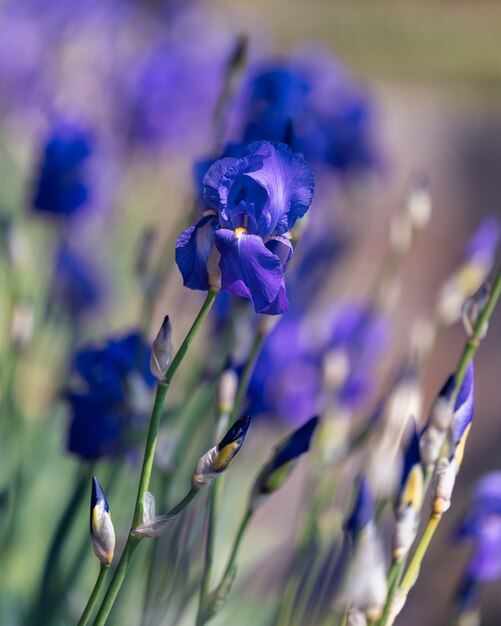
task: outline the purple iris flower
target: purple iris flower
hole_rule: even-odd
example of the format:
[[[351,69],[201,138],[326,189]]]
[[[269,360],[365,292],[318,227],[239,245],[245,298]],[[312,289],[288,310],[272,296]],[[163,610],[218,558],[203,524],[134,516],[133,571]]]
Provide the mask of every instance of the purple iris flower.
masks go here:
[[[374,391],[373,370],[377,360],[388,346],[390,335],[388,320],[368,307],[354,303],[347,302],[336,306],[313,318],[306,318],[293,312],[280,321],[270,334],[258,359],[249,388],[250,409],[253,414],[266,413],[294,423],[301,423],[311,414],[321,412],[326,402],[334,401],[343,408],[350,410],[358,409],[370,400]],[[335,353],[344,363],[345,370],[336,389],[325,393],[324,388],[324,368],[326,360]]]
[[[373,166],[377,161],[374,138],[374,114],[370,100],[364,91],[328,52],[318,51],[297,54],[291,58],[269,62],[258,68],[251,80],[244,108],[244,125],[243,136],[245,141],[264,139],[286,142],[293,150],[303,153],[308,160],[315,163],[324,163],[335,170],[345,173],[361,171]]]
[[[74,383],[65,395],[70,406],[71,416],[67,445],[69,450],[85,459],[96,459],[107,456],[114,456],[126,453],[130,447],[130,438],[143,424],[148,412],[150,391],[154,387],[155,380],[149,369],[150,349],[139,333],[132,333],[119,338],[108,340],[104,346],[84,348],[77,353],[73,363]]]
[[[180,234],[176,246],[176,260],[186,286],[192,289],[204,290],[218,286],[219,278],[209,277],[208,263],[210,255],[217,254],[221,290],[252,300],[256,313],[281,314],[289,307],[284,282],[285,268],[292,255],[292,246],[286,234],[307,211],[313,198],[314,180],[311,168],[306,161],[283,144],[262,141],[251,144],[244,149],[241,157],[226,157],[215,162],[204,177],[204,197],[208,208],[197,223]]]
[[[44,149],[40,165],[33,202],[33,207],[37,211],[70,217],[88,205],[90,195],[89,184],[86,168],[93,150],[92,144],[89,134],[78,127],[70,124],[62,123],[56,125]]]
[[[485,582],[497,580],[501,577],[501,471],[486,474],[476,485],[473,505],[469,513],[458,528],[456,535],[459,540],[469,540],[474,542],[473,554],[467,567],[467,577],[477,582]]]

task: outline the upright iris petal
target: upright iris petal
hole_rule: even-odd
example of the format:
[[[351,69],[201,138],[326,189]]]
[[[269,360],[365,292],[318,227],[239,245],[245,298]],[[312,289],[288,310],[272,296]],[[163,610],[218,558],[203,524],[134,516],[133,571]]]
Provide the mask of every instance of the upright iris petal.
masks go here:
[[[193,289],[207,289],[211,286],[207,268],[214,244],[219,254],[220,285],[223,291],[249,299],[253,302],[256,311],[275,315],[284,312],[288,306],[283,277],[287,263],[292,255],[292,246],[284,235],[308,209],[313,198],[314,182],[312,170],[305,160],[291,151],[286,145],[260,141],[239,150],[232,151],[234,155],[219,159],[210,166],[204,177],[204,201],[209,208],[198,223],[190,227],[179,236],[176,247],[176,261],[183,276],[184,284]]]

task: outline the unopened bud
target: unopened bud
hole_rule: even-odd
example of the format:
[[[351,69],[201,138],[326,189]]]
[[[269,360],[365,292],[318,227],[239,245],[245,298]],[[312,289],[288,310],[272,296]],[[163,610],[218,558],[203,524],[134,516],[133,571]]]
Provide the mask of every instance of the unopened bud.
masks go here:
[[[419,511],[417,511],[411,506],[407,506],[398,510],[393,541],[393,556],[396,561],[401,561],[409,551],[415,539],[419,525],[420,517]]]
[[[328,352],[325,357],[323,363],[323,370],[324,386],[327,392],[335,392],[340,389],[347,379],[350,372],[350,363],[349,358],[345,350],[337,349],[333,349]]]
[[[438,461],[434,479],[434,483],[432,493],[432,510],[435,515],[441,515],[447,511],[450,507],[451,499],[457,474],[457,467],[455,461],[444,457]]]
[[[218,388],[218,407],[220,412],[225,413],[230,413],[233,408],[236,396],[239,381],[238,376],[234,368],[229,367],[221,375]]]
[[[479,318],[486,306],[490,296],[491,288],[488,283],[484,283],[476,293],[464,302],[461,313],[463,322],[467,335],[471,338],[475,333],[475,328]],[[487,333],[488,327],[487,321],[480,330],[479,338],[483,339]]]
[[[155,340],[153,343],[150,361],[150,368],[153,375],[161,382],[165,379],[165,376],[172,359],[173,350],[172,341],[172,327],[168,316],[166,316]]]
[[[109,567],[113,559],[115,544],[115,533],[113,524],[110,517],[109,506],[102,489],[97,478],[93,475],[92,484],[92,490],[90,512],[90,524],[91,536],[94,552],[104,567]]]
[[[431,197],[427,183],[424,179],[414,182],[409,194],[407,204],[407,212],[411,219],[413,227],[420,230],[426,226],[429,221],[431,215],[432,205]]]
[[[367,619],[364,613],[357,609],[352,607],[348,612],[346,624],[348,626],[367,626]]]
[[[250,415],[245,415],[235,422],[218,445],[212,448],[200,458],[194,471],[192,477],[192,487],[195,489],[200,489],[210,484],[214,479],[225,471],[242,446],[251,421]]]

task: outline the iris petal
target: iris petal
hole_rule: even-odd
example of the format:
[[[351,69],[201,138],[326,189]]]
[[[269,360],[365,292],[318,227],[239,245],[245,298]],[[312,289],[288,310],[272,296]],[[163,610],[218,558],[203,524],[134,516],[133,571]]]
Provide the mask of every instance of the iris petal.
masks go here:
[[[268,209],[270,217],[270,225],[265,232],[257,232],[265,239],[274,234],[281,235],[294,226],[296,220],[304,216],[312,201],[314,189],[314,177],[310,164],[284,144],[274,143],[261,168],[254,171],[246,172],[248,176],[258,182],[267,190],[269,197]],[[258,154],[264,149],[269,150],[269,142],[257,142],[249,145],[249,152]]]
[[[209,290],[209,279],[207,267],[208,260],[214,243],[214,229],[216,225],[216,219],[213,213],[209,211],[209,215],[204,215],[198,222],[181,233],[177,239],[176,248],[176,262],[183,277],[183,281],[184,285],[192,289],[203,290]]]
[[[256,312],[260,312],[271,304],[277,296],[282,282],[283,268],[279,258],[267,249],[259,236],[244,234],[236,235],[234,231],[220,228],[214,235],[216,246],[221,254],[221,259],[219,264],[223,289],[229,293],[247,298],[253,301]]]

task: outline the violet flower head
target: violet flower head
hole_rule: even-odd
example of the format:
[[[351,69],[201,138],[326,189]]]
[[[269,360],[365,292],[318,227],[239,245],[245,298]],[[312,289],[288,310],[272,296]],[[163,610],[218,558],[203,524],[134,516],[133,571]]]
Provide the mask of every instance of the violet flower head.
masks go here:
[[[33,202],[33,208],[37,211],[63,216],[70,217],[84,208],[89,201],[90,193],[86,167],[93,150],[91,140],[88,134],[75,126],[63,123],[56,126],[45,146],[42,157]]]
[[[258,69],[252,80],[246,105],[246,119],[243,136],[245,141],[264,139],[285,142],[312,162],[323,163],[341,173],[361,171],[371,167],[377,162],[376,151],[374,147],[374,116],[370,100],[345,69],[328,53],[315,51],[297,54],[293,58],[269,62]]]
[[[150,348],[138,333],[132,333],[121,337],[109,340],[102,346],[93,346],[84,348],[77,353],[73,363],[74,381],[66,395],[70,407],[71,417],[67,443],[69,451],[74,453],[85,459],[96,459],[104,457],[111,457],[127,453],[131,447],[134,431],[139,432],[143,425],[143,418],[147,418],[150,401],[150,394],[155,380],[149,370]]]
[[[256,313],[281,314],[289,307],[284,282],[285,268],[292,255],[292,246],[286,234],[306,212],[311,204],[314,188],[313,172],[307,162],[285,145],[263,141],[249,144],[240,158],[229,157],[218,160],[211,166],[204,179],[204,194],[208,208],[197,223],[180,234],[176,246],[176,260],[186,287],[202,290],[221,287],[223,291],[252,300]],[[208,264],[211,254],[217,254],[220,277],[209,276]]]
[[[474,543],[473,553],[467,568],[467,577],[476,582],[485,582],[497,580],[501,577],[501,472],[497,471],[485,475],[476,485],[473,504],[470,511],[456,531],[456,538],[461,541],[468,540]]]

